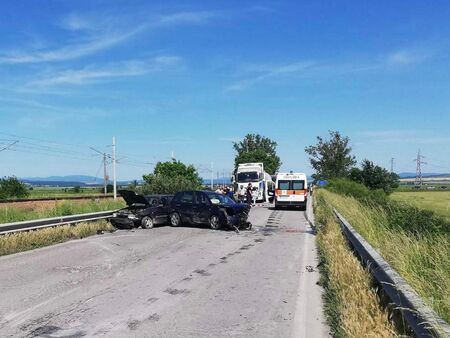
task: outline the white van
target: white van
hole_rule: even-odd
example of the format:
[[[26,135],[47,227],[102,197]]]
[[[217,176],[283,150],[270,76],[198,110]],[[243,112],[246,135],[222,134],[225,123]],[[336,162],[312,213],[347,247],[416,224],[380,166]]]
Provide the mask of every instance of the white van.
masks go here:
[[[307,176],[303,173],[295,173],[291,172],[289,173],[278,173],[276,178],[275,189],[275,208],[277,209],[283,206],[296,206],[300,207],[304,210],[306,210],[307,200],[308,195],[307,180]]]

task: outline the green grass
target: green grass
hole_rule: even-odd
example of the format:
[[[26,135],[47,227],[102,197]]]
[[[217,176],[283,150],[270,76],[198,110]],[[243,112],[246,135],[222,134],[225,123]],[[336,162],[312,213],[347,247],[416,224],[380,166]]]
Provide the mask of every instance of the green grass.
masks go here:
[[[427,209],[435,212],[435,213],[444,217],[450,221],[450,191],[412,191],[408,192],[395,192],[390,196],[394,200],[404,202],[423,209]]]
[[[111,200],[89,201],[58,201],[54,207],[37,208],[24,208],[5,205],[0,205],[0,224],[5,223],[54,217],[94,212],[104,211],[118,209],[125,206],[125,202],[121,199],[116,201]]]
[[[63,242],[74,239],[79,239],[96,234],[98,230],[113,230],[113,226],[104,220],[100,221],[79,223],[75,225],[68,225],[50,228],[41,229],[27,232],[21,232],[3,235],[0,235],[0,256],[30,250]]]
[[[450,322],[450,234],[445,231],[440,231],[431,227],[433,231],[422,230],[418,232],[412,232],[405,228],[392,226],[391,214],[388,209],[361,203],[352,197],[346,197],[324,190],[319,190],[317,194],[327,205],[335,207],[353,226],[390,264],[416,291],[428,305],[432,308],[446,321]],[[436,192],[425,192],[424,194],[436,194]]]
[[[86,196],[94,196],[103,194],[98,187],[94,188],[81,188],[81,191],[77,193],[73,192],[73,188],[47,187],[49,188],[35,188],[29,191],[29,196],[25,197],[30,199],[39,198],[58,198],[65,197]]]
[[[324,296],[325,310],[333,337],[397,337],[394,326],[390,321],[388,312],[380,306],[377,294],[373,287],[371,276],[362,266],[350,249],[333,214],[330,202],[328,198],[331,193],[321,189],[315,194],[314,205],[314,210],[319,228],[317,240],[321,262],[320,266],[322,275],[321,282],[324,288]]]

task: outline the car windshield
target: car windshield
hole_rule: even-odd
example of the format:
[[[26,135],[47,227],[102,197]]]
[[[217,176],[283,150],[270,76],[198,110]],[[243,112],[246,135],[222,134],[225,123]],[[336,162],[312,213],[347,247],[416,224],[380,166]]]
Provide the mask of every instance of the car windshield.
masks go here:
[[[259,176],[257,172],[242,172],[237,174],[237,181],[240,182],[256,182],[259,180]]]
[[[219,200],[220,204],[231,205],[235,205],[233,204],[237,203],[227,196],[215,193],[207,193],[208,197],[212,203],[213,200]]]

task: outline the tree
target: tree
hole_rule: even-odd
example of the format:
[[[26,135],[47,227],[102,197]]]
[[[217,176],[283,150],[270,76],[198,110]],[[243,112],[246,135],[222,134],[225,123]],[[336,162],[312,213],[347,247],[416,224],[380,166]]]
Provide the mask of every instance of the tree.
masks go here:
[[[17,178],[13,176],[11,177],[5,177],[0,180],[0,199],[16,198],[20,198],[27,197],[29,193],[27,189],[25,184],[17,179]]]
[[[235,166],[237,169],[238,164],[245,163],[252,163],[263,162],[265,171],[271,174],[275,174],[279,169],[282,163],[279,156],[276,154],[277,143],[269,138],[256,134],[247,134],[242,141],[233,143],[233,147],[236,152],[235,162]]]
[[[372,190],[382,189],[388,194],[392,192],[399,185],[398,180],[399,178],[397,174],[391,173],[385,169],[381,167],[366,159],[362,163],[361,169],[357,168],[352,168],[349,177],[353,181],[364,184],[367,187]]]
[[[194,190],[201,187],[202,181],[197,171],[193,165],[186,165],[180,161],[172,160],[174,161],[158,162],[155,167],[154,172],[143,176],[144,184],[142,191],[145,193],[157,193],[159,194],[168,193],[172,194],[182,190]]]
[[[305,147],[305,151],[309,156],[311,165],[316,172],[313,176],[314,179],[321,179],[340,178],[348,176],[350,170],[356,163],[355,157],[350,154],[352,149],[349,145],[349,138],[341,136],[341,134],[337,131],[329,131],[330,139],[326,140],[319,136],[317,138],[317,144]]]

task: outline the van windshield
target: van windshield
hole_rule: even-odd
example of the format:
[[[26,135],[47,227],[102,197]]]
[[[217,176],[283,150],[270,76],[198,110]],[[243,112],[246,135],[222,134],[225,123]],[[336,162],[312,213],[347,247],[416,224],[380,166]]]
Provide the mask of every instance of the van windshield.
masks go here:
[[[259,180],[259,176],[257,172],[242,172],[237,174],[237,181],[241,183],[252,182],[256,182]]]
[[[303,180],[279,180],[278,182],[278,186],[277,188],[281,190],[304,190],[305,188],[305,181]]]

